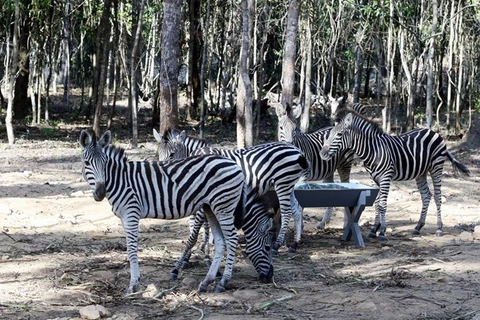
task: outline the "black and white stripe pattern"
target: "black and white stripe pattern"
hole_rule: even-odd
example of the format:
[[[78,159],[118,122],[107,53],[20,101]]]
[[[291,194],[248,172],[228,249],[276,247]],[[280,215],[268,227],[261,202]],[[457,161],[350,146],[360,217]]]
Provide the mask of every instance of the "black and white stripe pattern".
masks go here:
[[[295,226],[295,232],[294,241],[290,246],[289,251],[294,252],[301,239],[302,227],[303,229],[302,209],[298,203],[294,195],[294,186],[305,174],[309,166],[309,164],[302,152],[295,147],[286,143],[276,142],[259,145],[237,150],[219,149],[209,147],[205,147],[205,141],[191,137],[185,136],[182,143],[184,150],[179,150],[183,147],[179,145],[172,148],[179,152],[171,156],[175,158],[180,157],[186,153],[190,155],[211,154],[218,154],[236,161],[238,165],[242,167],[246,176],[247,184],[251,190],[256,190],[258,196],[262,196],[270,190],[274,190],[279,200],[281,215],[281,227],[274,245],[275,251],[284,244],[286,231],[291,216],[294,216]],[[256,218],[246,212],[252,219]]]
[[[422,208],[419,221],[412,233],[417,235],[424,225],[431,196],[427,181],[427,175],[430,174],[434,188],[434,198],[437,208],[437,235],[442,236],[441,201],[441,187],[444,162],[448,158],[456,168],[468,176],[469,170],[465,166],[455,159],[447,149],[444,141],[439,134],[429,129],[416,129],[398,136],[392,136],[384,133],[378,125],[352,110],[346,109],[338,114],[338,123],[333,129],[322,150],[322,157],[329,159],[348,150],[353,150],[364,162],[365,167],[374,181],[380,188],[375,205],[376,214],[374,226],[371,230],[369,237],[375,237],[379,230],[379,239],[384,241],[386,228],[385,215],[389,190],[392,181],[400,181],[415,180],[422,198]]]
[[[334,156],[330,160],[325,160],[320,157],[320,152],[331,131],[332,127],[323,128],[311,133],[303,133],[297,126],[294,119],[300,117],[301,111],[301,106],[296,106],[291,110],[286,110],[278,103],[276,109],[278,120],[278,137],[279,141],[290,143],[302,151],[310,163],[310,169],[305,179],[313,181],[318,181],[322,180],[328,183],[334,182],[334,172],[338,172],[341,182],[349,182],[351,169],[354,158],[354,154],[352,150],[347,150]],[[322,219],[317,225],[317,229],[323,229],[330,220],[334,208],[328,207]],[[345,217],[344,221],[348,221]]]
[[[115,215],[121,219],[126,234],[127,248],[131,271],[131,277],[127,293],[131,293],[138,288],[140,273],[138,261],[138,232],[139,220],[143,218],[178,219],[196,213],[200,208],[204,209],[211,226],[215,241],[215,256],[206,276],[199,286],[199,291],[206,291],[208,285],[214,281],[226,249],[226,259],[224,275],[214,290],[220,293],[231,278],[238,238],[235,227],[240,227],[243,223],[244,210],[246,195],[245,177],[242,171],[234,161],[215,155],[196,157],[165,163],[159,162],[127,161],[124,150],[111,145],[111,131],[106,132],[98,140],[84,129],[80,137],[84,177],[93,190],[94,199],[100,201],[107,198]],[[192,248],[193,244],[187,243],[187,250]]]

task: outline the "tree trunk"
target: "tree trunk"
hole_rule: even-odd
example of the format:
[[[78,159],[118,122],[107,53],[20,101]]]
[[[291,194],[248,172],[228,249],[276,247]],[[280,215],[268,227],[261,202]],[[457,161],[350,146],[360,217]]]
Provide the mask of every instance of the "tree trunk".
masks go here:
[[[409,130],[413,129],[414,125],[414,100],[415,96],[414,89],[414,85],[413,81],[412,74],[409,69],[409,67],[405,52],[405,36],[406,38],[405,32],[407,31],[401,29],[399,32],[399,43],[400,41],[399,48],[400,54],[403,70],[407,79],[407,83],[408,89],[407,96],[406,117],[407,115],[406,122],[406,129]]]
[[[141,40],[143,13],[144,9],[144,0],[141,0],[136,9],[137,14],[131,16],[136,16],[133,20],[135,21],[134,26],[136,27],[132,50],[130,65],[130,91],[129,98],[131,109],[132,140],[131,144],[133,148],[136,148],[138,143],[138,118],[137,114],[138,106],[138,93],[137,74],[138,56],[139,48]]]
[[[203,45],[203,31],[201,25],[201,0],[189,0],[189,14],[190,18],[189,33],[189,60],[188,83],[187,91],[189,104],[187,107],[187,119],[191,120],[197,116],[201,100],[200,72],[201,56]]]
[[[248,58],[249,56],[252,25],[254,1],[252,0],[242,0],[242,41],[240,54],[239,73],[237,95],[237,148],[244,148],[253,145],[252,114],[252,87],[249,75],[249,63]]]
[[[67,0],[65,4],[63,20],[63,41],[62,39],[63,45],[63,68],[62,72],[63,80],[63,102],[67,105],[69,105],[69,84],[70,62],[70,53],[71,31],[70,13],[71,14],[70,2],[71,1]]]
[[[11,46],[7,46],[7,58],[9,63],[7,63],[8,69],[8,89],[9,87],[8,97],[7,112],[5,120],[8,140],[9,145],[13,145],[15,142],[15,140],[12,122],[14,100],[15,92],[14,90],[16,78],[16,73],[18,61],[18,37],[20,18],[20,7],[19,0],[15,0],[15,17],[13,29],[13,49],[10,53],[9,47]]]
[[[17,75],[15,83],[15,93],[13,103],[13,117],[16,119],[23,119],[31,113],[31,108],[30,101],[28,97],[28,90],[30,71],[30,58],[29,54],[30,48],[29,42],[30,38],[31,21],[29,13],[30,12],[31,0],[22,0],[21,9],[21,20],[19,26],[18,51]]]
[[[207,39],[209,27],[210,11],[210,1],[207,4],[207,10],[203,27],[204,32],[204,36],[202,50],[201,59],[200,78],[199,76],[200,84],[200,96],[198,97],[200,100],[200,125],[199,123],[200,131],[200,138],[203,138],[204,134],[204,127],[206,115],[205,96],[205,84],[208,78],[208,71],[207,74],[207,79],[205,79],[205,74],[208,69],[207,58],[207,54],[208,41]]]
[[[102,15],[99,22],[98,31],[96,39],[97,43],[96,50],[96,63],[94,83],[92,95],[95,111],[93,129],[97,136],[100,136],[100,125],[104,96],[104,90],[106,81],[109,50],[110,34],[111,27],[109,17],[110,19],[111,0],[105,0]]]
[[[284,52],[282,70],[282,104],[285,109],[288,105],[292,106],[294,91],[295,77],[295,73],[296,45],[298,28],[299,6],[299,2],[296,0],[288,0],[289,4],[287,18],[287,23],[284,47]]]
[[[161,48],[160,71],[158,93],[158,98],[157,102],[159,111],[159,128],[160,132],[164,132],[168,128],[175,128],[178,123],[178,100],[177,93],[178,87],[179,53],[180,48],[181,8],[183,0],[166,0],[164,3],[164,13],[162,25],[161,42]]]
[[[311,99],[311,85],[312,63],[312,41],[310,21],[307,15],[305,25],[305,41],[304,56],[305,64],[304,73],[305,71],[304,88],[305,100],[300,120],[300,128],[302,132],[308,132],[309,126],[310,115]]]
[[[427,128],[431,128],[432,124],[434,97],[434,88],[435,72],[434,67],[435,53],[434,49],[435,43],[435,37],[437,25],[438,15],[438,5],[437,0],[432,0],[432,19],[431,34],[430,38],[428,58],[427,69],[426,108],[426,124]]]

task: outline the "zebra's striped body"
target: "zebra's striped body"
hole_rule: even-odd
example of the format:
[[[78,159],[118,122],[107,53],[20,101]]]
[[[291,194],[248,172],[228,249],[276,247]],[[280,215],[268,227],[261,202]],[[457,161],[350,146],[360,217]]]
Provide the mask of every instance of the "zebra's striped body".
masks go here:
[[[383,132],[376,124],[360,115],[354,111],[347,109],[338,114],[338,123],[332,131],[322,150],[322,157],[328,159],[340,152],[347,150],[353,150],[364,161],[364,165],[371,177],[380,188],[375,205],[376,214],[374,226],[370,233],[370,237],[375,237],[379,229],[379,240],[385,239],[385,232],[386,226],[385,215],[389,190],[392,181],[400,181],[415,180],[422,197],[422,208],[419,221],[412,233],[417,234],[424,225],[431,196],[427,181],[427,175],[430,174],[434,187],[434,198],[437,208],[437,235],[442,236],[441,203],[441,185],[444,163],[447,157],[456,168],[468,175],[469,171],[464,165],[457,161],[447,149],[445,143],[440,135],[429,129],[416,129],[398,136],[391,136]]]
[[[347,150],[334,156],[330,160],[325,160],[320,157],[320,152],[331,131],[332,127],[323,128],[311,133],[302,133],[289,113],[284,111],[279,104],[276,109],[278,118],[278,137],[279,141],[290,143],[302,151],[310,163],[310,169],[305,179],[313,181],[323,180],[325,182],[333,182],[334,174],[336,170],[339,175],[341,182],[349,182],[351,168],[353,163],[354,155],[353,151]],[[317,225],[317,229],[323,229],[328,222],[330,221],[333,209],[328,207],[322,219]],[[292,116],[297,119],[300,115],[301,109],[297,107],[292,111]]]
[[[124,150],[111,145],[111,133],[106,131],[98,141],[84,129],[80,137],[80,143],[83,147],[82,154],[84,177],[92,188],[94,199],[100,201],[107,198],[115,215],[121,219],[126,234],[127,248],[131,271],[130,283],[126,293],[130,293],[137,289],[140,277],[138,261],[138,232],[139,220],[143,218],[178,219],[195,213],[199,208],[204,208],[215,238],[215,257],[205,278],[200,284],[199,291],[205,291],[210,283],[214,281],[226,248],[226,262],[224,275],[214,290],[220,293],[231,278],[238,238],[234,225],[241,226],[243,220],[246,191],[244,174],[234,161],[218,156],[197,157],[168,163],[154,162],[127,161]]]
[[[185,153],[190,155],[211,154],[218,154],[233,160],[242,168],[245,174],[247,184],[251,190],[256,190],[258,196],[262,196],[270,190],[275,190],[279,203],[282,217],[280,230],[274,245],[275,250],[282,246],[285,240],[285,235],[291,215],[294,217],[295,225],[295,238],[289,249],[291,252],[295,252],[297,246],[301,239],[302,227],[302,209],[298,203],[294,195],[294,186],[305,174],[309,166],[308,162],[302,152],[295,147],[288,144],[277,142],[264,144],[237,150],[218,149],[205,146],[206,141],[192,137],[184,136],[182,143],[170,149],[179,151],[170,157],[176,158],[180,157]],[[165,132],[164,137],[170,135]]]

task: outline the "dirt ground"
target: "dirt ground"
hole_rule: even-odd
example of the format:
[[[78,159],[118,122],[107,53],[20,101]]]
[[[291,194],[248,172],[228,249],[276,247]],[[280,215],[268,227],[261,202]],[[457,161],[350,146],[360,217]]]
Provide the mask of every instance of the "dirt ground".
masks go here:
[[[476,225],[480,225],[480,206],[479,179],[480,150],[462,142],[450,143],[452,152],[473,171],[470,178],[455,177],[450,164],[445,165],[443,217],[445,236],[435,237],[435,208],[432,202],[422,235],[414,238],[409,233],[418,220],[421,202],[414,182],[396,183],[392,186],[387,211],[388,241],[382,243],[366,238],[366,248],[356,247],[353,243],[340,241],[343,212],[337,207],[335,216],[325,231],[317,232],[315,226],[323,214],[323,208],[305,210],[305,239],[295,254],[289,254],[284,247],[274,259],[275,275],[273,284],[261,284],[254,269],[239,249],[232,279],[224,294],[197,294],[196,289],[207,269],[200,255],[193,257],[189,268],[184,270],[176,281],[168,279],[169,272],[182,250],[188,233],[187,219],[175,221],[143,220],[140,227],[139,254],[142,276],[140,293],[124,298],[124,291],[128,284],[129,272],[125,242],[119,219],[113,215],[107,201],[95,202],[86,183],[81,177],[80,148],[77,141],[79,130],[65,128],[63,132],[70,139],[33,139],[23,135],[12,148],[4,143],[0,145],[0,315],[0,319],[80,319],[80,309],[90,305],[103,305],[112,319],[239,319],[243,317],[256,319],[480,319],[480,235],[473,232]],[[130,159],[153,159],[155,151],[151,134],[144,137],[140,148],[133,150],[124,144]],[[362,231],[365,237],[374,218],[373,208],[367,207],[361,219]],[[352,181],[372,185],[362,166],[355,166]]]

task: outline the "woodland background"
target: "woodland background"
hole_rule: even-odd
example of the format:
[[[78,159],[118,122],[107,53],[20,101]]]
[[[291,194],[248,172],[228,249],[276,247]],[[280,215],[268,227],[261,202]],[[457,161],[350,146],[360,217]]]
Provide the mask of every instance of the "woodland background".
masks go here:
[[[0,6],[0,57],[4,63],[0,66],[2,119],[10,144],[15,143],[15,125],[54,125],[58,122],[51,110],[60,107],[70,115],[70,119],[91,125],[97,133],[111,126],[118,99],[128,98],[128,113],[122,125],[128,128],[132,146],[137,146],[139,99],[151,100],[152,127],[159,129],[181,126],[186,121],[194,121],[201,137],[205,128],[205,119],[212,117],[224,123],[236,122],[237,147],[254,144],[258,139],[255,123],[260,123],[261,114],[272,100],[280,101],[284,107],[300,102],[304,109],[300,128],[305,131],[319,128],[310,119],[318,110],[320,97],[328,95],[337,96],[349,94],[350,101],[372,105],[381,111],[385,131],[404,131],[419,125],[446,129],[448,135],[461,137],[470,128],[472,116],[480,107],[480,97],[478,84],[480,17],[478,2],[465,0],[411,0],[401,1],[375,0],[289,1],[173,0],[160,1],[84,0],[4,0]],[[61,94],[61,102],[51,97]]]

